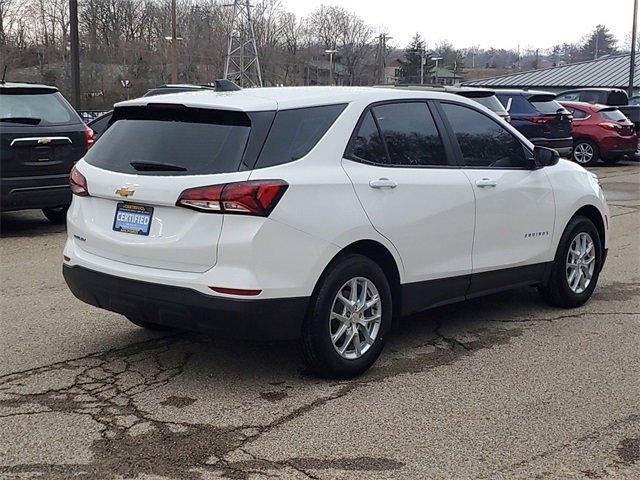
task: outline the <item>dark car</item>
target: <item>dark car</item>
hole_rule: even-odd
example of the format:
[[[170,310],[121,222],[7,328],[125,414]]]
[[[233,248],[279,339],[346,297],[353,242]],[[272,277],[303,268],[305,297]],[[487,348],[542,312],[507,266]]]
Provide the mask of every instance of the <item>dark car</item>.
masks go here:
[[[481,88],[461,87],[430,85],[409,85],[378,85],[375,87],[384,88],[402,88],[410,90],[419,90],[442,91],[455,94],[469,98],[486,107],[508,122],[510,122],[510,116],[502,104],[497,98],[493,90]]]
[[[66,211],[71,201],[71,193],[68,179],[71,168],[87,151],[93,142],[93,132],[83,122],[78,114],[55,87],[21,83],[1,82],[0,87],[0,157],[2,161],[0,201],[0,210],[7,211],[29,209],[41,209],[47,218],[54,223],[64,223],[66,216]]]
[[[640,132],[640,105],[632,103],[624,90],[616,88],[585,88],[565,91],[557,95],[556,99],[560,101],[572,101],[615,106],[633,123],[637,132]]]
[[[613,164],[626,156],[632,157],[637,149],[638,139],[631,121],[616,107],[598,104],[593,104],[581,102],[560,102],[573,114],[573,133],[574,143],[573,160],[582,165],[594,165],[601,159],[608,164]]]
[[[97,141],[107,129],[111,120],[113,111],[109,111],[90,121],[87,125],[94,133],[94,141]]]
[[[496,95],[510,115],[512,125],[530,140],[532,144],[555,149],[561,156],[569,157],[572,151],[573,141],[571,134],[572,120],[570,113],[555,100],[555,95],[547,92],[528,90],[496,90]]]

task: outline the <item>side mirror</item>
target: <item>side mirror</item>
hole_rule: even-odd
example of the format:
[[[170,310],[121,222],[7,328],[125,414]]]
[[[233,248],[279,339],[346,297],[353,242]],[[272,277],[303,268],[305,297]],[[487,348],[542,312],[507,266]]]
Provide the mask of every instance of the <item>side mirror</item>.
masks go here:
[[[534,146],[534,160],[537,166],[541,168],[544,167],[556,165],[559,161],[560,157],[557,151],[553,149],[539,146]]]

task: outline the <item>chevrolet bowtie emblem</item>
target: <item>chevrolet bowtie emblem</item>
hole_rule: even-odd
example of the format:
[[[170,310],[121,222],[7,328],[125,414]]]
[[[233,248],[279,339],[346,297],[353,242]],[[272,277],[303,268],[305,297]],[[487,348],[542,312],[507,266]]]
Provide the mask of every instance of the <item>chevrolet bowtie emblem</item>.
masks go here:
[[[115,193],[118,195],[125,198],[133,195],[135,191],[133,190],[131,190],[126,187],[122,187],[117,189],[116,188]]]
[[[44,145],[48,144],[52,142],[52,139],[50,138],[39,138],[37,142],[38,145]]]

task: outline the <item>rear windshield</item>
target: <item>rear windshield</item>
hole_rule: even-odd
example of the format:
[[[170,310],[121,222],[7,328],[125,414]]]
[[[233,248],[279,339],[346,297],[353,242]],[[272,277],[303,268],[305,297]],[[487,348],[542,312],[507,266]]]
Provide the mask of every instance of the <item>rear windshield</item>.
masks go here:
[[[7,92],[8,89],[2,89],[0,95],[0,120],[4,123],[13,123],[31,125],[56,125],[74,123],[79,123],[80,121],[78,116],[69,104],[67,103],[59,92],[35,93],[19,93]]]
[[[530,98],[529,97],[529,101],[535,108],[539,113],[547,115],[549,114],[564,113],[568,113],[568,111],[559,103],[555,100],[553,96],[546,96],[538,95]]]
[[[224,173],[238,171],[251,129],[250,119],[245,113],[215,110],[172,107],[168,108],[123,107],[114,111],[113,122],[100,139],[89,151],[84,160],[97,167],[118,172],[145,175],[191,175]]]
[[[601,110],[600,109],[599,114],[608,120],[618,122],[627,120],[627,118],[620,110],[616,109],[604,109],[606,110]]]
[[[470,97],[471,99],[484,106],[491,110],[499,115],[505,116],[509,113],[505,109],[502,104],[494,94],[489,96],[477,97]]]

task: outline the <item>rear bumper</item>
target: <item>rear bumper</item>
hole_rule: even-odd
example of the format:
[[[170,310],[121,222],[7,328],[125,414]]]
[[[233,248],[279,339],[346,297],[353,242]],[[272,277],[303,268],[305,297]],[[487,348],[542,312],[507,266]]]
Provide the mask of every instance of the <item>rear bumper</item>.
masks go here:
[[[63,265],[63,276],[72,293],[79,299],[91,305],[127,316],[140,318],[149,322],[185,329],[210,332],[224,337],[271,340],[281,340],[297,338],[300,334],[301,327],[309,299],[304,297],[252,300],[210,296],[188,288],[157,284],[119,277],[102,273],[82,267]]]
[[[606,158],[612,158],[621,157],[627,155],[634,155],[638,146],[638,140],[636,135],[625,137],[616,135],[614,136],[609,136],[602,139],[599,143],[599,148],[600,146],[602,156]]]
[[[5,211],[18,210],[36,208],[51,208],[70,204],[72,197],[68,181],[68,174],[56,175],[2,178],[0,185],[0,210]]]

